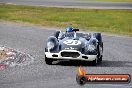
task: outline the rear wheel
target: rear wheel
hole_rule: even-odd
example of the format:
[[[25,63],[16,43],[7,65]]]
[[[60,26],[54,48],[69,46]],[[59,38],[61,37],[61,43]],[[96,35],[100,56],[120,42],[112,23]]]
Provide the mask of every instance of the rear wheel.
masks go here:
[[[102,40],[102,38],[101,33],[96,33],[96,38],[98,41],[101,46]]]
[[[100,47],[99,43],[97,47],[98,53],[97,58],[99,59],[96,61],[101,62],[102,61],[102,57],[101,52],[103,52],[99,49],[102,48],[103,51],[103,49],[104,48]]]
[[[98,60],[96,61],[101,62],[102,60],[102,55],[103,49],[103,45],[101,33],[96,33],[96,38],[98,41],[97,49],[98,51],[98,55],[97,56]]]
[[[52,65],[53,59],[51,58],[47,58],[45,54],[45,63],[49,65]]]

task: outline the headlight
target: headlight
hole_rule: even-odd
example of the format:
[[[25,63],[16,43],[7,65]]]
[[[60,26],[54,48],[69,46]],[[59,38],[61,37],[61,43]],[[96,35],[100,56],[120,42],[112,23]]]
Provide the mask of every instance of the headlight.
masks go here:
[[[48,42],[47,44],[47,48],[50,49],[54,48],[54,43],[52,42]]]
[[[92,51],[96,49],[97,48],[93,45],[89,45],[88,48],[89,51]]]

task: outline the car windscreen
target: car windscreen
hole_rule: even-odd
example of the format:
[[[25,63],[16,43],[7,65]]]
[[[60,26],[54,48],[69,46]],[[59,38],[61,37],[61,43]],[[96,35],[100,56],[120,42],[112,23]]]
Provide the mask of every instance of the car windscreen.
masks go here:
[[[65,33],[65,37],[69,37],[73,38],[74,36],[74,32],[68,32],[70,33]],[[85,35],[81,33],[76,33],[76,37],[83,37]]]

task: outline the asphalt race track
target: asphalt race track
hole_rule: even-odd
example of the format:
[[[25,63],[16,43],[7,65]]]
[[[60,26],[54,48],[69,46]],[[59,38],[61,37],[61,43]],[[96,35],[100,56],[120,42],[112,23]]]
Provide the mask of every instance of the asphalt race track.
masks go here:
[[[1,3],[10,3],[20,5],[26,5],[41,6],[47,6],[56,7],[60,7],[75,8],[82,8],[97,9],[132,9],[132,3],[128,2],[85,2],[85,0],[84,1],[78,0],[0,0]],[[88,0],[91,1],[93,0]]]
[[[0,70],[0,88],[131,88],[132,86],[132,81],[128,84],[87,84],[83,86],[79,86],[76,82],[75,77],[76,79],[76,74],[77,68],[81,65],[83,65],[84,69],[86,69],[87,73],[94,74],[100,73],[105,74],[128,74],[132,75],[132,37],[112,36],[103,35],[104,47],[104,53],[103,62],[99,64],[96,66],[92,66],[88,65],[91,63],[73,62],[64,61],[62,62],[54,62],[55,65],[46,65],[44,61],[44,45],[47,38],[57,29],[48,30],[48,28],[45,28],[37,26],[31,26],[23,25],[7,22],[0,22],[0,46],[5,46],[13,48],[31,55],[35,58],[34,62],[28,65],[24,66],[11,67],[3,70]],[[119,3],[95,2],[84,2],[77,0],[0,0],[1,3],[11,3],[21,5],[26,5],[45,6],[49,6],[66,7],[71,8],[69,7],[82,8],[103,9],[132,9],[132,3],[125,3],[117,2]]]
[[[44,61],[44,45],[47,37],[51,35],[57,29],[49,30],[46,28],[41,27],[37,26],[30,26],[7,22],[0,22],[0,45],[11,47],[20,51],[25,52],[31,55],[35,58],[34,62],[28,65],[24,66],[11,67],[3,70],[0,70],[0,88],[128,88],[132,87],[132,82],[129,84],[87,84],[83,86],[79,86],[76,82],[75,78],[76,76],[76,72],[79,65],[83,65],[83,62],[78,63],[74,62],[62,61],[64,62],[54,62],[55,65],[46,65]],[[104,73],[115,74],[120,73],[132,75],[132,38],[130,37],[113,36],[109,36],[103,35],[104,47],[104,53],[103,62],[99,64],[96,66],[90,66],[89,63],[84,63],[85,65],[83,66],[86,71],[91,74],[94,73],[101,73],[106,74]]]

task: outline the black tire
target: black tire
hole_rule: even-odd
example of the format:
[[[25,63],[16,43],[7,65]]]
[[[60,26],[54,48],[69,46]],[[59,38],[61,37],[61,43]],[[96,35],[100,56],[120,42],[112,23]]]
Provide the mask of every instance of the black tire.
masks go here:
[[[97,57],[96,59],[92,61],[92,66],[96,66],[97,64],[97,60],[96,62]]]
[[[60,31],[56,31],[54,34],[54,38],[55,36],[58,40],[58,37],[60,33]]]
[[[98,58],[98,62],[102,62],[102,55]]]
[[[102,51],[103,53],[103,42],[101,43]]]
[[[94,33],[96,34],[96,38],[101,46],[102,43],[102,38],[101,33]]]
[[[97,49],[98,53],[97,57],[97,61],[100,62],[102,61],[102,55],[100,54],[99,47],[100,45],[98,43]]]
[[[96,38],[99,42],[98,43],[97,49],[98,51],[98,55],[97,56],[98,60],[96,61],[101,62],[102,60],[102,55],[100,54],[99,47],[101,47],[102,48],[102,52],[103,52],[103,45],[101,33],[96,33]]]
[[[47,58],[45,55],[45,63],[49,65],[52,65],[53,59],[51,58]]]

